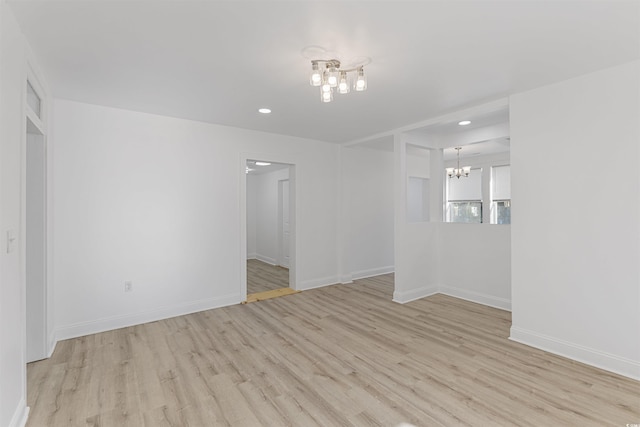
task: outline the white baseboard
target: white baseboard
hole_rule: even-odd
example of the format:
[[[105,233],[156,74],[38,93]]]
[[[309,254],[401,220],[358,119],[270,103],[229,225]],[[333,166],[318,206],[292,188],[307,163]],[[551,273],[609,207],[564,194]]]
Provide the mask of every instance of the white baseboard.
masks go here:
[[[247,256],[248,261],[250,259],[257,259],[257,254],[255,253],[248,253]]]
[[[24,427],[27,421],[30,409],[26,404],[26,399],[22,398],[19,403],[10,422],[8,427]]]
[[[277,260],[273,258],[269,257],[259,254],[255,254],[255,259],[266,263],[274,266],[277,265]]]
[[[394,291],[393,296],[393,301],[402,304],[433,295],[438,293],[438,285],[432,285],[418,288],[403,292],[399,291]]]
[[[234,294],[216,298],[208,299],[185,303],[174,306],[161,308],[145,312],[139,313],[116,316],[68,325],[57,328],[55,333],[58,340],[63,340],[87,335],[146,323],[197,312],[231,305],[238,304],[244,299],[238,294]]]
[[[536,348],[609,371],[634,379],[640,380],[640,361],[635,361],[569,342],[546,335],[512,326],[509,339]]]
[[[392,273],[394,272],[395,268],[394,266],[387,266],[385,267],[376,268],[372,269],[364,270],[353,272],[351,274],[353,280],[363,279],[365,278],[372,277],[385,274]]]
[[[56,345],[58,340],[57,341],[56,331],[53,331],[50,335],[49,337],[47,358],[50,358],[55,350]]]
[[[349,284],[353,282],[353,278],[351,274],[345,274],[340,276],[339,281],[342,284]]]
[[[511,311],[511,301],[507,299],[494,296],[458,288],[445,285],[438,285],[438,292],[443,294],[462,299],[496,308],[508,311]]]
[[[340,279],[336,276],[327,277],[318,279],[314,279],[301,282],[295,289],[301,291],[313,289],[340,283]]]

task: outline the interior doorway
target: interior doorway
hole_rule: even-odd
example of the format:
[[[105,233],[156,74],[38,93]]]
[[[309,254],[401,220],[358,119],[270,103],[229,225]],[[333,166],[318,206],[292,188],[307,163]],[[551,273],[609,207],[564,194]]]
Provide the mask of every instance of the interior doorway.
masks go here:
[[[26,125],[25,172],[24,202],[25,207],[25,290],[26,332],[26,362],[31,362],[43,359],[48,356],[47,343],[47,265],[46,215],[47,209],[46,198],[46,151],[45,136],[39,122],[27,115]]]
[[[297,292],[291,287],[291,262],[292,234],[291,219],[295,212],[295,205],[291,199],[292,165],[263,160],[249,159],[246,163],[246,200],[247,260],[246,264],[247,302],[262,300]]]

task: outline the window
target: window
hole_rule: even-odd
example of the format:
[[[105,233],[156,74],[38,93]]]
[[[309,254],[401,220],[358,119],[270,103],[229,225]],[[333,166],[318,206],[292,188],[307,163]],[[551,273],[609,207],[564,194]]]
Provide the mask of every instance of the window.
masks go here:
[[[454,201],[448,203],[448,209],[447,222],[468,223],[482,223],[482,201]]]
[[[472,169],[468,177],[456,178],[445,178],[447,182],[446,222],[471,223],[482,223],[482,169]]]
[[[492,201],[491,208],[491,224],[510,224],[510,209],[511,205],[510,192],[510,165],[505,165],[503,166],[496,166],[492,167],[492,171],[491,182],[492,180],[491,197]]]

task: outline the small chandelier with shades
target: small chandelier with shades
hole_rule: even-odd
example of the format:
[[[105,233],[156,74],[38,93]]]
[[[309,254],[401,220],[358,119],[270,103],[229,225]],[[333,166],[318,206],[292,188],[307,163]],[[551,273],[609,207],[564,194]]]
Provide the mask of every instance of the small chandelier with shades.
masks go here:
[[[449,178],[455,177],[459,179],[461,176],[468,177],[472,168],[469,166],[460,167],[460,151],[463,147],[456,147],[455,149],[457,152],[457,168],[446,168],[446,171]]]
[[[321,102],[331,102],[333,99],[333,90],[336,89],[339,94],[345,94],[349,93],[352,85],[354,90],[360,92],[367,89],[367,80],[364,71],[364,66],[361,65],[357,67],[348,69],[340,69],[341,64],[339,60],[335,59],[322,60],[322,59],[311,60],[312,68],[312,72],[310,78],[310,86],[321,87]]]

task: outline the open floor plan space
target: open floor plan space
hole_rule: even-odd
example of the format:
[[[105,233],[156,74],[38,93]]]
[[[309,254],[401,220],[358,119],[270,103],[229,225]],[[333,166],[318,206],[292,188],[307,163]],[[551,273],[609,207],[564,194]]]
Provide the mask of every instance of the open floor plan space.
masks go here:
[[[28,405],[32,408],[27,426],[261,426],[346,426],[350,425],[481,426],[511,425],[524,426],[622,426],[640,421],[640,383],[636,381],[510,341],[511,313],[439,294],[402,305],[391,302],[393,275],[385,275],[248,305],[236,305],[59,342],[52,358],[28,365]]]

